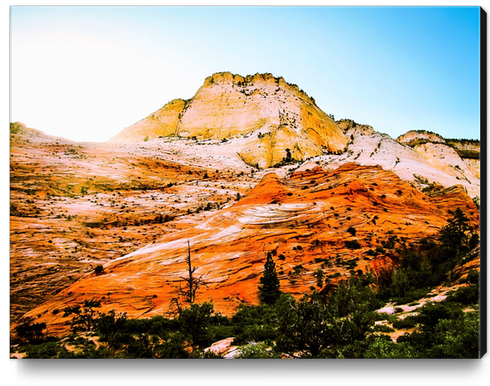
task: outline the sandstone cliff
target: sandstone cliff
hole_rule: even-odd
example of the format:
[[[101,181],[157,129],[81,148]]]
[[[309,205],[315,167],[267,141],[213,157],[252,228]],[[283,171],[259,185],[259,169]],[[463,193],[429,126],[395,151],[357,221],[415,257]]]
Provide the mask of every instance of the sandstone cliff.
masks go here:
[[[256,290],[267,251],[274,252],[283,291],[300,296],[316,284],[312,273],[320,267],[333,282],[353,268],[377,272],[391,266],[395,252],[369,255],[391,235],[406,243],[435,233],[444,225],[448,210],[460,206],[468,213],[474,227],[478,227],[478,210],[469,197],[480,196],[479,141],[445,139],[434,133],[410,132],[396,139],[349,120],[331,121],[300,88],[267,74],[244,77],[223,72],[209,77],[191,100],[175,100],[119,134],[108,144],[77,143],[45,134],[20,124],[11,124],[10,185],[10,257],[11,319],[29,315],[48,323],[51,333],[68,328],[58,312],[68,305],[79,304],[86,298],[101,298],[105,311],[114,308],[131,316],[144,317],[172,311],[170,305],[185,272],[186,242],[190,240],[194,265],[206,284],[199,292],[197,301],[213,300],[217,310],[230,314],[241,303],[257,303]],[[360,249],[350,249],[345,243],[359,241]],[[105,265],[103,274],[94,274],[95,265]],[[351,227],[356,229],[356,237],[346,231]]]
[[[178,136],[190,138],[226,140],[236,138],[242,139],[237,143],[237,152],[246,164],[266,168],[279,164],[287,157],[289,148],[290,159],[301,160],[328,152],[340,152],[344,150],[348,140],[332,119],[317,107],[314,101],[295,85],[289,84],[282,78],[276,78],[270,74],[257,74],[245,77],[225,72],[214,74],[206,79],[204,84],[190,101],[174,100],[146,118],[127,128],[113,138],[109,142],[132,143],[164,136]]]

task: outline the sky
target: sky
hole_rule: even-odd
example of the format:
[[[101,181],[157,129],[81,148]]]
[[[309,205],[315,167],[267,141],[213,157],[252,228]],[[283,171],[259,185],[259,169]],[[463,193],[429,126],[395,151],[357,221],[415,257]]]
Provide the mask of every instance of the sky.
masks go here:
[[[347,118],[374,128],[395,138],[410,130],[430,130],[448,138],[480,138],[480,9],[476,7],[279,7],[185,7],[155,6],[137,7],[15,6],[10,8],[10,122],[18,121],[47,133],[78,141],[106,141],[128,126],[147,116],[175,98],[192,98],[207,77],[221,70],[243,75],[268,72],[298,86],[315,99],[318,106],[336,119]]]

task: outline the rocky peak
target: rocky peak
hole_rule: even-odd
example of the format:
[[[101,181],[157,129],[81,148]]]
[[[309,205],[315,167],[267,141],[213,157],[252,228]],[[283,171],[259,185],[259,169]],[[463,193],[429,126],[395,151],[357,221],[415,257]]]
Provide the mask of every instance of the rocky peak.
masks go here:
[[[127,128],[113,138],[111,142],[133,143],[165,136],[175,136],[200,140],[235,140],[236,151],[247,165],[262,168],[267,168],[291,160],[302,160],[328,152],[338,152],[344,150],[348,140],[332,119],[315,105],[315,101],[294,84],[289,84],[282,77],[277,78],[270,74],[257,74],[244,77],[226,72],[220,72],[208,77],[192,99],[186,100],[174,100],[146,118]]]

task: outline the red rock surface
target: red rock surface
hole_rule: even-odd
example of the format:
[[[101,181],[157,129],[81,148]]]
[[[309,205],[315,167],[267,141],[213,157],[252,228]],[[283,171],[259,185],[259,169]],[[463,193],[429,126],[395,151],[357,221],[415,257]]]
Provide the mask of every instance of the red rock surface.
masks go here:
[[[394,264],[395,252],[389,249],[382,255],[373,258],[365,253],[370,249],[374,249],[393,235],[407,243],[436,234],[446,223],[448,212],[460,206],[476,228],[479,222],[478,209],[462,187],[454,187],[431,197],[419,191],[393,173],[376,166],[360,166],[351,162],[333,170],[326,170],[316,167],[281,178],[273,173],[268,174],[238,202],[232,202],[185,227],[173,231],[154,239],[145,246],[104,264],[104,273],[87,272],[70,286],[51,296],[27,314],[47,323],[49,334],[64,333],[69,327],[59,311],[70,305],[81,304],[83,300],[93,298],[101,300],[103,312],[114,308],[120,312],[127,312],[129,317],[147,317],[172,312],[171,300],[177,296],[186,274],[187,243],[190,242],[192,263],[197,269],[195,275],[202,277],[203,283],[197,293],[197,302],[213,301],[216,311],[231,315],[241,303],[257,304],[257,289],[267,252],[273,253],[281,285],[281,290],[299,297],[317,284],[312,272],[319,268],[334,282],[353,269],[376,273]],[[345,242],[355,240],[362,246],[358,249],[347,249]],[[356,229],[355,237],[346,231],[351,227]]]
[[[224,205],[236,198],[237,193],[243,194],[260,180],[250,176],[247,168],[219,159],[220,163],[209,160],[206,151],[201,144],[158,140],[146,147],[92,143],[77,143],[47,135],[21,125],[16,134],[11,134],[10,161],[10,295],[11,321],[15,321],[26,312],[39,305],[80,278],[95,267],[134,251],[166,234],[195,225]]]

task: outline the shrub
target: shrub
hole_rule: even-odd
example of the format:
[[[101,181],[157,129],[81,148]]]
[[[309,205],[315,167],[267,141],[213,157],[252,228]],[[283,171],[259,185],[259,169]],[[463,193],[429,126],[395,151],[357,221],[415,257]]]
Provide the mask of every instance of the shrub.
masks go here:
[[[396,331],[392,328],[386,325],[377,325],[373,327],[373,331],[378,332],[392,332]]]
[[[479,293],[478,286],[474,285],[459,287],[456,291],[448,296],[447,300],[451,302],[455,302],[467,305],[475,304],[479,302]]]
[[[466,281],[467,283],[471,284],[478,285],[479,281],[479,272],[475,269],[470,269],[467,276]]]
[[[393,342],[389,336],[383,335],[384,336],[374,337],[372,342],[369,342],[369,346],[364,354],[364,358],[390,359],[403,358],[418,358],[418,353],[407,343],[397,343]]]
[[[193,345],[204,347],[208,346],[212,343],[210,335],[207,327],[209,326],[211,319],[211,315],[214,308],[213,304],[205,302],[206,303],[200,304],[192,303],[190,307],[183,310],[180,314],[178,319],[183,333],[188,335]]]
[[[321,287],[323,283],[324,273],[322,269],[316,269],[313,274],[317,281],[317,286],[320,287]]]
[[[274,308],[267,305],[262,305],[256,306],[241,304],[236,312],[231,319],[231,323],[233,327],[234,343],[238,345],[253,341],[273,341],[276,337],[277,316]]]
[[[256,343],[252,342],[248,344],[239,348],[239,354],[234,358],[241,359],[260,359],[277,358],[281,358],[281,354],[275,352],[274,348],[264,342],[260,342]]]
[[[408,316],[403,319],[398,319],[392,323],[393,327],[397,329],[401,329],[412,328],[416,326],[417,324],[417,317],[412,316]]]
[[[361,245],[358,240],[349,240],[345,241],[345,246],[350,249],[360,249],[361,247]]]
[[[20,131],[21,127],[21,125],[17,122],[13,122],[15,123],[10,123],[10,133],[12,134],[16,134]]]
[[[46,323],[33,323],[33,319],[30,317],[25,317],[15,328],[16,335],[17,339],[20,343],[26,343],[31,344],[38,343],[43,341],[45,337],[44,331],[46,328]]]
[[[97,313],[94,309],[102,307],[100,301],[93,299],[85,299],[83,305],[84,306],[77,305],[68,307],[64,309],[64,317],[74,315],[71,322],[72,330],[75,332],[80,331],[91,331],[97,321]]]
[[[356,229],[352,227],[349,227],[347,230],[347,232],[351,234],[352,236],[356,236]]]
[[[478,312],[463,312],[458,305],[447,301],[443,301],[438,303],[428,303],[422,307],[419,315],[415,318],[420,325],[418,332],[403,335],[398,338],[397,343],[406,343],[410,345],[418,352],[420,357],[431,358],[477,358],[479,355],[479,317]]]
[[[70,354],[65,347],[56,342],[50,342],[41,344],[29,346],[26,351],[26,358],[45,359],[50,359],[65,358],[74,357],[74,354]]]

